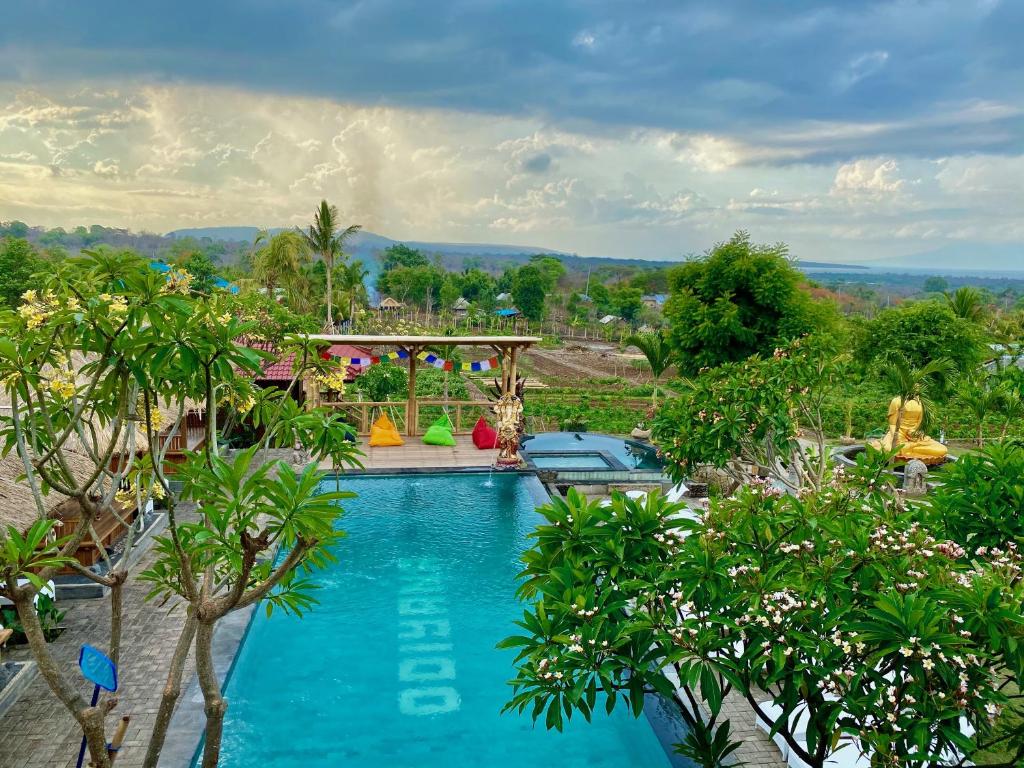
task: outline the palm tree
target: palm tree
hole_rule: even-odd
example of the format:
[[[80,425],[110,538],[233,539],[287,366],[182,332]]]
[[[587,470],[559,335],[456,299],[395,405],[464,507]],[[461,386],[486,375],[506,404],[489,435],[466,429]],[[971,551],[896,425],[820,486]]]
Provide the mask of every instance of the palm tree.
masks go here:
[[[887,356],[881,370],[882,375],[900,399],[897,414],[893,441],[895,450],[907,402],[914,400],[921,402],[924,413],[928,414],[929,397],[932,393],[945,387],[949,378],[955,370],[954,364],[947,358],[938,358],[921,367],[915,367],[902,353],[894,353]]]
[[[957,400],[973,415],[976,426],[976,445],[981,448],[984,444],[984,425],[986,417],[1003,402],[1004,393],[990,384],[986,377],[969,377],[962,380],[956,394]]]
[[[255,278],[266,291],[271,300],[275,299],[275,292],[278,287],[284,288],[287,292],[289,303],[294,309],[301,309],[302,300],[301,291],[301,284],[303,280],[303,267],[310,262],[309,250],[305,240],[299,233],[292,231],[284,231],[272,236],[264,229],[256,238],[254,245],[262,245],[252,257],[252,271]]]
[[[339,265],[337,271],[338,285],[337,289],[339,298],[347,299],[348,309],[347,318],[350,325],[350,333],[354,322],[356,304],[365,300],[366,295],[365,278],[369,273],[364,267],[362,261],[356,260],[348,264]]]
[[[332,277],[335,256],[343,256],[343,246],[346,240],[362,228],[358,225],[352,225],[339,232],[338,213],[337,208],[323,199],[314,214],[314,222],[305,233],[298,230],[311,250],[323,259],[326,269],[326,331],[334,332]]]
[[[634,346],[642,352],[651,368],[653,378],[652,409],[657,407],[658,384],[661,377],[671,364],[673,354],[663,333],[656,331],[630,335],[624,342],[626,346]]]
[[[1023,415],[1024,415],[1024,397],[1022,397],[1021,391],[1010,382],[1005,382],[999,387],[1000,405],[1004,420],[1001,431],[1001,439],[1005,439],[1011,422]]]
[[[951,294],[945,294],[948,306],[957,317],[974,322],[979,322],[984,319],[985,311],[985,305],[982,294],[978,289],[971,286],[963,286]]]

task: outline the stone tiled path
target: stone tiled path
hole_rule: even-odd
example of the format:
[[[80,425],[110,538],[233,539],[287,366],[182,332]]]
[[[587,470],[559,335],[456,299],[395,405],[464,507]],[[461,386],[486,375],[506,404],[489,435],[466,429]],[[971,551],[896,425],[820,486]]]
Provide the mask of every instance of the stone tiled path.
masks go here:
[[[124,632],[117,707],[111,715],[131,714],[131,721],[126,740],[117,762],[118,768],[140,768],[167,674],[167,665],[180,631],[182,612],[143,603],[149,586],[131,578],[124,591]],[[0,719],[0,767],[9,768],[74,768],[81,734],[73,719],[56,699],[42,678],[37,678],[13,706]],[[84,601],[67,601],[61,606],[68,611],[64,623],[68,628],[51,646],[68,679],[79,682],[82,694],[88,698],[93,689],[81,679],[77,666],[77,657],[81,643],[93,644],[102,649],[109,635],[109,598]],[[11,658],[28,658],[27,648],[18,648],[5,654]],[[146,567],[151,557],[148,553],[132,572],[137,573]],[[190,662],[185,681],[194,673]],[[108,720],[111,730],[115,720],[113,716]]]
[[[497,450],[480,450],[475,447],[470,436],[459,434],[456,438],[457,445],[452,447],[424,445],[421,437],[403,437],[405,444],[397,447],[369,447],[365,437],[360,438],[360,448],[366,455],[360,458],[365,468],[373,470],[392,469],[411,469],[489,467],[493,465],[497,456]]]

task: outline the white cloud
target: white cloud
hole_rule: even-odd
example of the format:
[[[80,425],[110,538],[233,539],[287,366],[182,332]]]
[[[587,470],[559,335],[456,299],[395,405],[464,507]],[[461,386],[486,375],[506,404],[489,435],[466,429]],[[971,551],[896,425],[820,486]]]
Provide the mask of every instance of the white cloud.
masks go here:
[[[504,240],[592,254],[662,258],[700,251],[742,227],[761,241],[786,240],[804,258],[875,256],[893,243],[949,237],[1006,242],[1020,237],[1019,209],[1024,205],[1024,156],[950,155],[937,163],[898,153],[809,162],[834,144],[895,130],[892,124],[805,123],[760,134],[757,143],[725,134],[556,127],[543,120],[469,113],[359,106],[318,99],[276,96],[229,89],[172,86],[109,90],[0,91],[0,219],[18,218],[47,226],[99,223],[160,232],[187,226],[234,224],[275,226],[305,223],[321,196],[337,204],[345,219],[394,238],[472,241]],[[960,105],[964,121],[1006,112],[998,104]]]
[[[904,186],[905,182],[899,175],[899,166],[895,159],[863,159],[841,165],[837,170],[832,188],[832,194],[840,196],[853,195],[869,195],[873,196],[888,195],[899,192]]]

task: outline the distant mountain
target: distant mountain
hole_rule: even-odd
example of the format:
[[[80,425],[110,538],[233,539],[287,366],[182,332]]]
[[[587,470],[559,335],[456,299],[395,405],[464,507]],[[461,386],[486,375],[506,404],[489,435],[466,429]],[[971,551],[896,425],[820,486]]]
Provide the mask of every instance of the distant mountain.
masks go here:
[[[973,244],[953,243],[927,251],[889,259],[872,261],[864,263],[874,270],[890,272],[904,270],[927,272],[933,274],[956,275],[996,275],[1019,276],[1024,273],[1024,248],[1018,244]]]
[[[447,266],[458,268],[460,259],[475,257],[501,262],[520,262],[535,254],[548,254],[559,257],[570,268],[582,269],[604,266],[644,266],[650,268],[669,266],[685,260],[650,260],[616,257],[584,257],[558,250],[542,247],[485,243],[459,243],[420,241],[400,241],[363,230],[348,241],[348,251],[368,265],[373,263],[378,252],[396,244],[401,243],[431,255],[439,255]],[[187,237],[236,242],[252,242],[260,230],[255,227],[239,226],[179,229],[168,233],[167,237],[180,238]],[[863,266],[807,261],[799,261],[796,266],[805,272],[817,270],[860,270]],[[270,233],[275,234],[285,228],[271,228]]]

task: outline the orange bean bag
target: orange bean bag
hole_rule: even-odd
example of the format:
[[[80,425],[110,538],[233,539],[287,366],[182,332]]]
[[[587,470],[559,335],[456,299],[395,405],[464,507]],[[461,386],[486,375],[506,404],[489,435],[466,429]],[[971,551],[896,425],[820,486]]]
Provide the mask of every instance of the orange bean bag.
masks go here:
[[[475,446],[480,450],[497,448],[497,432],[487,422],[482,415],[478,420],[472,431],[472,439]]]
[[[404,442],[399,434],[397,429],[393,423],[386,414],[383,414],[375,420],[371,426],[369,441],[369,446],[374,447],[385,447],[402,446]]]

